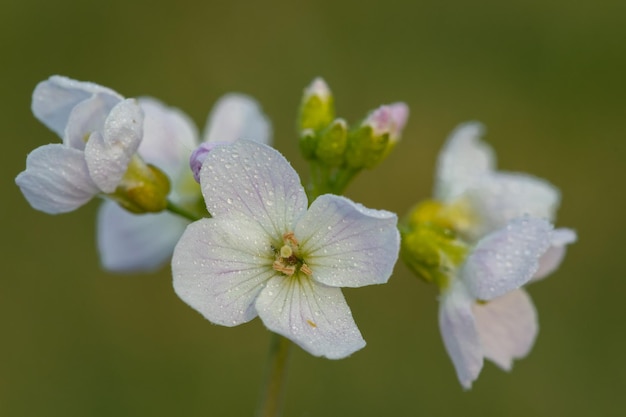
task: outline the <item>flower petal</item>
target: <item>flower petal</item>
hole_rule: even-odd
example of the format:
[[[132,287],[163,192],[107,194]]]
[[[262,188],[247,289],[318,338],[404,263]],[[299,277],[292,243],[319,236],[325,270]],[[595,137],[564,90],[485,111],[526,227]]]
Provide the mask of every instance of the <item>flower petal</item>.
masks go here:
[[[198,145],[198,133],[196,127],[186,114],[175,108],[167,106],[156,99],[148,98],[140,98],[139,103],[144,113],[143,138],[139,147],[138,153],[146,162],[154,165],[165,172],[174,183],[183,170],[189,170],[188,163],[190,154]]]
[[[313,355],[326,357],[330,359],[341,359],[364,347],[365,343],[339,288],[331,288],[305,278],[279,276],[270,280],[259,296],[255,304],[260,318],[269,329],[288,338]]]
[[[113,108],[105,122],[103,133],[96,132],[91,135],[85,147],[85,158],[91,177],[98,187],[106,193],[113,192],[126,172],[130,160],[137,150],[141,142],[143,131],[143,113],[137,101],[133,99],[128,99],[121,102]]]
[[[481,219],[479,228],[475,232],[475,237],[480,236],[500,228],[512,219],[526,215],[533,217],[543,218],[553,222],[560,199],[559,190],[547,181],[526,174],[506,173],[499,172],[485,177],[467,192],[467,197]]]
[[[189,222],[168,212],[153,214],[136,215],[125,210],[112,201],[105,201],[100,208],[97,221],[97,241],[102,265],[107,270],[119,272],[152,271],[157,269],[170,259],[175,246]]]
[[[565,228],[562,228],[553,230],[550,249],[540,258],[539,264],[539,268],[534,275],[532,279],[533,281],[542,279],[549,275],[557,269],[561,263],[566,253],[566,245],[573,243],[577,240],[576,232],[573,230]]]
[[[495,167],[495,156],[491,148],[479,139],[484,133],[484,126],[477,122],[469,122],[460,125],[452,132],[439,156],[438,160],[434,195],[436,199],[446,202],[449,202],[459,196],[477,181],[481,176],[492,172]]]
[[[479,241],[467,259],[461,270],[461,276],[468,288],[475,298],[482,300],[491,300],[519,287],[528,282],[538,269],[540,257],[547,251],[550,245],[552,233],[552,225],[545,220],[527,217],[514,219],[503,228],[491,233]]]
[[[485,303],[475,303],[473,309],[476,325],[483,348],[484,356],[506,371],[511,371],[513,359],[523,358],[530,352],[538,332],[538,324],[536,311],[530,298],[524,290],[518,289]]]
[[[215,217],[235,213],[257,222],[273,239],[280,239],[286,233],[292,231],[296,221],[307,209],[307,198],[297,174],[283,156],[271,147],[247,140],[239,140],[229,145],[218,146],[209,153],[203,163],[200,174],[202,190],[208,211]]]
[[[65,145],[84,151],[86,139],[95,131],[102,131],[105,121],[112,109],[120,101],[114,102],[108,96],[98,95],[94,95],[80,102],[74,107],[70,113],[65,130],[63,141]]]
[[[231,93],[224,96],[218,100],[208,118],[203,141],[215,141],[230,142],[240,139],[245,139],[267,144],[271,144],[272,138],[272,127],[270,121],[262,111],[261,107],[255,100],[248,96],[241,94],[235,94]]]
[[[40,147],[32,151],[28,156],[26,162],[26,170],[20,173],[15,180],[25,197],[33,208],[50,214],[54,214],[72,211],[88,202],[99,190],[90,178],[84,158],[83,152],[60,144],[48,144]]]
[[[78,103],[95,95],[99,95],[101,100],[109,104],[111,107],[124,98],[112,90],[93,83],[76,81],[62,76],[52,76],[49,79],[39,83],[33,92],[32,105],[32,110],[34,114],[42,123],[55,132],[61,137],[64,135],[66,126],[72,110]]]
[[[257,224],[242,219],[225,216],[208,219],[203,219],[189,225],[175,248],[172,261],[173,282],[175,291],[179,297],[213,323],[228,326],[234,326],[248,321],[256,317],[257,313],[254,307],[254,301],[266,281],[277,274],[272,268],[274,254],[267,236]]]
[[[369,209],[344,197],[326,194],[317,198],[296,226],[295,235],[299,241],[302,253],[306,254],[306,262],[313,272],[312,279],[332,287],[356,287],[387,282],[398,257],[400,238],[397,228],[397,216],[389,211]]]
[[[476,380],[483,366],[483,353],[472,310],[472,306],[475,302],[460,280],[455,280],[449,290],[441,296],[439,312],[439,324],[445,348],[452,361],[461,385],[466,389],[470,389],[474,380]]]

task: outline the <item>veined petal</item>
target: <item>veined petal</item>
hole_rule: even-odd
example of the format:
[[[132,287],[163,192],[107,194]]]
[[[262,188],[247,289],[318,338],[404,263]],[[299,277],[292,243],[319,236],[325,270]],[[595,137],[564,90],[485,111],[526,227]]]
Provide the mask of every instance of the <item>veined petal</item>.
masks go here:
[[[269,281],[258,297],[255,304],[260,318],[269,329],[288,338],[313,355],[318,356],[324,356],[330,359],[341,359],[364,347],[365,343],[339,288],[328,287],[303,277],[293,277],[277,276]]]
[[[479,241],[467,259],[461,270],[461,277],[474,297],[481,300],[491,300],[520,287],[529,281],[539,268],[539,260],[549,248],[552,235],[552,225],[545,220],[525,216],[511,221],[503,228],[491,233]]]
[[[198,221],[189,225],[175,248],[172,261],[173,285],[179,297],[213,323],[228,326],[233,326],[249,321],[258,315],[253,303],[266,281],[278,274],[272,268],[274,253],[266,233],[255,223],[242,218],[223,216]]]
[[[483,348],[484,356],[506,371],[511,371],[513,359],[523,358],[530,352],[538,332],[538,324],[536,311],[530,298],[524,290],[518,289],[485,303],[475,303],[473,309],[476,325]]]
[[[42,123],[55,132],[61,137],[63,137],[70,114],[73,108],[82,101],[94,95],[99,95],[102,100],[108,103],[112,106],[124,98],[112,90],[93,83],[76,81],[62,76],[52,76],[47,80],[40,82],[36,87],[33,93],[32,104],[32,110],[34,114]]]
[[[500,228],[512,219],[526,215],[533,217],[543,218],[553,222],[560,200],[559,190],[547,181],[526,174],[506,173],[499,172],[482,178],[480,182],[466,192],[470,202],[481,219],[480,225],[476,233],[478,237]]]
[[[143,138],[138,150],[139,155],[147,162],[156,166],[163,171],[175,182],[183,170],[189,170],[188,161],[192,151],[198,146],[198,133],[196,127],[186,114],[175,108],[167,106],[154,98],[140,98],[139,103],[144,113]]]
[[[50,214],[54,214],[72,211],[88,202],[99,190],[90,178],[84,158],[83,152],[60,144],[49,144],[37,148],[28,155],[26,162],[26,170],[20,173],[15,180],[25,197],[33,208]]]
[[[452,361],[461,385],[466,389],[470,389],[474,380],[476,380],[483,366],[483,353],[471,306],[476,302],[461,282],[456,279],[449,290],[441,296],[439,312],[439,324],[445,348]]]
[[[452,132],[439,156],[438,160],[434,195],[437,200],[448,202],[458,197],[471,186],[483,175],[491,173],[495,167],[495,156],[492,149],[479,139],[484,133],[484,126],[477,122],[469,122],[460,125]]]
[[[97,221],[97,241],[102,265],[105,269],[118,272],[151,271],[158,269],[171,257],[175,246],[189,222],[168,212],[153,214],[136,215],[125,210],[112,201],[105,201],[100,208]]]
[[[103,133],[96,132],[91,135],[85,147],[85,158],[91,177],[98,187],[106,193],[113,192],[126,172],[130,160],[137,150],[141,142],[143,131],[143,113],[137,101],[133,99],[128,99],[121,102],[112,109],[105,122]]]
[[[209,153],[203,163],[200,173],[202,191],[208,211],[215,217],[230,214],[236,214],[255,221],[260,224],[267,234],[275,239],[280,239],[285,233],[293,231],[296,221],[307,209],[307,198],[298,176],[286,159],[278,152],[269,146],[246,140],[238,140],[228,145],[218,146]]]
[[[270,145],[272,140],[272,127],[270,121],[263,112],[257,101],[246,95],[232,93],[223,96],[218,100],[208,118],[203,141],[215,141],[230,142],[240,139],[250,140]]]
[[[397,228],[397,216],[389,211],[369,209],[344,197],[327,194],[317,198],[296,226],[295,233],[306,262],[313,272],[312,279],[332,287],[356,287],[387,282],[398,257],[400,238]]]
[[[76,149],[84,150],[87,138],[95,131],[102,131],[106,119],[112,109],[119,101],[113,102],[110,96],[99,95],[95,95],[85,99],[74,106],[69,115],[63,138],[64,144]]]
[[[560,265],[565,255],[567,245],[573,243],[577,240],[576,232],[574,230],[565,228],[554,229],[552,234],[551,245],[547,252],[539,259],[539,268],[534,275],[532,279],[534,281],[542,279],[554,272]]]

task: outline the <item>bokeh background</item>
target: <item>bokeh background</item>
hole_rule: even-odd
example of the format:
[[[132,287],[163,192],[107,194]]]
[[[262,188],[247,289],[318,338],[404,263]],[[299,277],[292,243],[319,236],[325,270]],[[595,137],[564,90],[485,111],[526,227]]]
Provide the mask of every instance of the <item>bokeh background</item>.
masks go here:
[[[252,416],[270,337],[259,320],[231,329],[212,325],[175,296],[168,267],[157,273],[131,276],[109,274],[100,269],[93,231],[97,200],[71,214],[51,216],[32,210],[13,183],[31,149],[58,139],[30,114],[30,97],[35,84],[55,73],[108,86],[129,97],[151,95],[186,111],[202,127],[213,102],[223,93],[236,90],[256,96],[274,123],[276,145],[303,175],[307,170],[295,143],[294,123],[302,89],[316,76],[324,76],[335,94],[338,113],[353,122],[380,104],[402,100],[410,105],[411,117],[400,147],[376,170],[362,174],[348,190],[349,197],[371,207],[404,213],[416,202],[430,195],[436,156],[447,134],[460,122],[478,119],[488,126],[487,140],[497,151],[500,168],[544,176],[562,189],[563,199],[557,224],[576,228],[580,236],[558,273],[529,289],[540,313],[541,333],[531,354],[507,374],[488,363],[471,392],[462,392],[438,334],[436,289],[412,277],[401,263],[388,285],[344,291],[369,346],[345,360],[331,361],[312,357],[297,348],[291,359],[286,416],[626,416],[623,396],[626,392],[626,200],[624,196],[626,175],[626,3],[622,0],[398,1],[162,1],[4,0],[0,5],[1,86],[0,115],[2,124],[0,231],[3,266],[0,281],[0,416]]]

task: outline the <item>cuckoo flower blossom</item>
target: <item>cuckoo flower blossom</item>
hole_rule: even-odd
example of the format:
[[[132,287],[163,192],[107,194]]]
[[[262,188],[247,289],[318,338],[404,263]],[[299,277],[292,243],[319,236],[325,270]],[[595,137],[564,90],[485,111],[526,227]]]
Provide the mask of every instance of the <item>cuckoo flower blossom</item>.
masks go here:
[[[154,270],[164,264],[171,256],[177,242],[190,221],[166,211],[155,214],[134,215],[111,201],[105,201],[99,210],[97,239],[102,265],[108,270],[121,272]],[[150,98],[140,98],[139,102],[144,113],[144,138],[137,152],[145,161],[158,167],[167,174],[171,182],[171,191],[168,198],[178,206],[202,218],[204,212],[200,188],[194,180],[189,165],[189,160],[193,150],[198,147],[200,139],[194,123],[181,111]],[[271,140],[271,124],[255,100],[243,94],[230,93],[219,99],[208,117],[201,145],[213,146],[217,143],[227,143],[242,138],[269,144]],[[196,167],[199,171],[200,160]]]
[[[532,347],[538,331],[537,314],[528,294],[521,288],[524,284],[544,277],[557,268],[564,256],[566,245],[576,241],[576,233],[569,229],[554,229],[552,225],[560,199],[559,190],[544,180],[524,174],[496,171],[493,150],[479,140],[484,128],[476,123],[468,123],[461,126],[450,136],[439,158],[435,191],[435,198],[442,208],[430,219],[450,229],[467,252],[459,262],[446,265],[448,279],[440,283],[442,293],[440,301],[439,322],[445,346],[453,362],[459,379],[464,388],[468,389],[480,373],[484,358],[489,359],[504,370],[511,370],[513,359],[525,357]]]
[[[92,83],[75,81],[61,76],[54,76],[38,84],[33,94],[32,111],[38,119],[62,138],[63,143],[44,145],[31,152],[27,157],[26,170],[17,176],[16,182],[31,205],[36,209],[52,214],[72,211],[88,202],[94,196],[101,193],[112,193],[122,179],[142,139],[143,114],[136,100],[124,98],[112,90]]]
[[[207,208],[213,217],[200,220],[188,226],[175,249],[172,262],[174,289],[179,296],[211,322],[226,326],[235,326],[249,321],[258,316],[269,329],[290,339],[313,355],[336,359],[346,357],[365,345],[340,288],[384,283],[388,280],[398,255],[399,241],[395,214],[366,208],[343,197],[328,195],[319,196],[307,210],[307,197],[296,173],[279,153],[268,146],[241,140],[230,145],[218,146],[209,153],[200,173],[201,185]]]

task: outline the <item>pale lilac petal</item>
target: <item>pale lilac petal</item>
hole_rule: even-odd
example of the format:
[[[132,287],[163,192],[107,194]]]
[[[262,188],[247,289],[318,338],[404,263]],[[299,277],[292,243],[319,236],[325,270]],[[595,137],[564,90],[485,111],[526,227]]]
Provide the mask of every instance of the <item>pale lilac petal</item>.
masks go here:
[[[492,149],[480,139],[484,132],[484,126],[477,122],[468,122],[457,127],[448,138],[438,158],[434,195],[436,199],[446,202],[449,202],[458,197],[470,187],[476,183],[482,176],[491,173],[495,168],[495,156]]]
[[[208,118],[206,130],[204,136],[203,141],[213,141],[230,142],[240,139],[250,140],[266,144],[271,144],[272,136],[272,127],[270,122],[258,103],[250,97],[242,94],[227,94],[218,100]]]
[[[461,385],[466,389],[470,389],[474,380],[476,380],[483,366],[483,353],[474,317],[472,311],[472,306],[475,302],[461,282],[457,280],[453,283],[451,288],[441,296],[439,312],[439,324],[445,348],[452,361]]]
[[[107,103],[111,107],[124,98],[112,90],[93,83],[76,81],[62,76],[52,76],[49,79],[39,83],[33,92],[32,105],[32,110],[34,114],[42,123],[55,132],[61,137],[63,137],[68,120],[73,109],[78,103],[95,95],[101,96],[98,98]]]
[[[302,252],[306,254],[305,261],[313,272],[312,279],[333,287],[357,287],[365,285],[386,283],[391,274],[399,252],[400,237],[396,226],[398,217],[389,211],[369,209],[344,197],[328,194],[317,198],[296,226],[295,235],[299,241]]]
[[[187,115],[178,109],[167,106],[155,99],[149,98],[140,98],[139,103],[144,113],[143,136],[138,152],[144,161],[156,166],[167,174],[172,181],[176,180],[183,170],[188,170],[188,162],[190,154],[198,145],[198,133],[194,124]]]
[[[532,279],[533,281],[542,279],[554,272],[560,265],[565,255],[567,245],[573,243],[577,240],[576,232],[570,229],[564,228],[554,229],[552,236],[551,245],[547,252],[540,258],[539,264],[539,268]]]
[[[232,213],[237,213],[242,217],[253,220],[260,224],[269,236],[279,240],[286,232],[292,232],[296,221],[307,209],[307,198],[298,176],[289,163],[283,156],[271,147],[251,141],[239,140],[229,145],[216,147],[209,153],[204,162],[200,174],[202,191],[208,211],[215,217]]]
[[[491,300],[519,287],[528,282],[539,268],[539,260],[549,248],[552,234],[552,225],[545,220],[527,217],[511,220],[504,228],[491,233],[479,241],[468,257],[461,271],[461,276],[473,297],[482,300]]]
[[[54,214],[72,211],[88,202],[99,190],[90,178],[84,158],[83,152],[60,144],[51,144],[39,147],[29,154],[26,161],[26,170],[20,173],[15,180],[27,200],[33,208],[50,214]]]
[[[175,248],[172,261],[173,285],[179,297],[213,323],[228,326],[234,326],[252,320],[257,314],[254,301],[268,279],[278,274],[272,268],[274,253],[266,234],[256,223],[240,218],[223,216],[198,221],[189,225]]]
[[[255,304],[260,318],[269,329],[288,338],[313,355],[326,357],[330,359],[341,359],[364,347],[365,343],[339,288],[331,288],[305,278],[288,278],[281,275],[270,280],[259,295]]]
[[[125,173],[132,157],[139,147],[143,132],[143,113],[137,101],[133,99],[128,99],[121,102],[113,108],[105,122],[103,133],[96,132],[91,135],[85,147],[85,158],[92,179],[103,192],[109,193],[114,191]]]
[[[513,360],[525,357],[531,350],[538,332],[538,324],[536,311],[530,298],[524,290],[518,289],[485,303],[475,303],[473,309],[476,325],[483,348],[484,356],[506,371],[511,371]]]
[[[111,110],[119,102],[112,102],[108,96],[96,95],[84,100],[77,104],[71,111],[65,130],[63,141],[65,145],[81,150],[84,150],[86,142],[91,133],[102,130],[104,126],[105,121]]]
[[[466,194],[481,220],[480,224],[476,233],[479,236],[503,227],[509,220],[526,215],[533,217],[543,218],[553,222],[560,200],[559,190],[547,181],[525,174],[505,173],[499,172],[492,175],[486,176],[470,190]]]
[[[112,201],[105,201],[99,209],[97,224],[97,241],[102,265],[107,270],[119,272],[152,271],[157,269],[167,262],[172,255],[175,246],[189,222],[181,217],[165,212],[154,214],[145,214],[139,215],[128,212]]]

